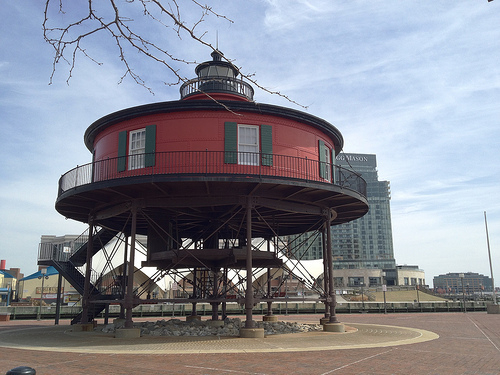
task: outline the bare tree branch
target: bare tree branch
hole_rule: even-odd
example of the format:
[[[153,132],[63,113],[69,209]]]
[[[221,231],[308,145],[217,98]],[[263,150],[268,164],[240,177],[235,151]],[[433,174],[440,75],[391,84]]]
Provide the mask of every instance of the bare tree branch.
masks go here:
[[[190,79],[180,74],[180,65],[197,63],[172,54],[169,47],[162,47],[161,38],[152,38],[137,30],[138,21],[123,15],[128,11],[140,17],[145,17],[146,22],[153,22],[165,29],[170,29],[180,41],[186,36],[214,51],[216,50],[212,45],[204,40],[207,31],[199,31],[202,24],[211,16],[233,24],[231,19],[215,11],[211,6],[201,3],[197,0],[189,0],[189,4],[180,5],[177,0],[87,0],[86,10],[80,16],[78,8],[82,2],[71,2],[71,8],[65,6],[64,0],[45,0],[43,30],[44,40],[53,47],[54,53],[50,83],[52,83],[59,63],[64,62],[69,66],[67,81],[68,85],[73,75],[78,55],[81,54],[98,65],[103,65],[89,51],[84,45],[92,37],[107,37],[113,40],[124,68],[124,72],[119,81],[120,84],[127,76],[153,94],[153,90],[147,84],[140,74],[134,71],[132,53],[138,53],[163,66],[170,72],[169,79],[163,83],[167,85],[176,85],[181,82],[186,82]],[[261,85],[253,78],[253,74],[242,74],[240,68],[233,65],[240,72],[241,76],[263,91],[280,96],[295,104],[299,104],[277,91],[270,90]],[[184,20],[183,13],[188,5],[200,11],[198,17],[188,22]],[[62,26],[54,25],[53,14],[74,21],[61,21]],[[227,62],[233,63],[224,57]]]

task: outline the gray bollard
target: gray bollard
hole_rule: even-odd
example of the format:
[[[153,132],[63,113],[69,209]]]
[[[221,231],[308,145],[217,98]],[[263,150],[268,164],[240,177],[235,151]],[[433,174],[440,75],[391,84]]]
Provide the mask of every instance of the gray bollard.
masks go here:
[[[24,366],[20,366],[10,370],[5,374],[8,375],[36,375],[36,370],[30,367]]]

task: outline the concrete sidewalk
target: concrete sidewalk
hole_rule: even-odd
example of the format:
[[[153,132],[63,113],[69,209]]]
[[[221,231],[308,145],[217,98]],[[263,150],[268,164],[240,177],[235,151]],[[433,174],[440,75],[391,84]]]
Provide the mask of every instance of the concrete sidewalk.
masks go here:
[[[339,319],[352,328],[348,333],[340,334],[318,332],[275,336],[270,336],[266,339],[159,337],[144,337],[134,340],[116,339],[108,335],[83,332],[74,334],[65,320],[57,328],[50,321],[13,321],[0,323],[0,374],[4,374],[10,369],[20,365],[36,368],[38,374],[137,374],[141,373],[158,374],[215,374],[224,373],[247,374],[301,374],[324,375],[332,373],[339,374],[500,374],[500,316],[483,313],[425,313],[421,314],[374,314],[340,315]],[[278,317],[282,320],[313,324],[319,321],[320,315],[290,315]]]

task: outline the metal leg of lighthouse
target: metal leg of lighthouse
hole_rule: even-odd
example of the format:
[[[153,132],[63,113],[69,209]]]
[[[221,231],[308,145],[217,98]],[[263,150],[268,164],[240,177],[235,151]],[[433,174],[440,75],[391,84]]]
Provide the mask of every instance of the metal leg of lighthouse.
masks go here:
[[[263,321],[272,322],[277,321],[277,316],[273,315],[272,310],[272,301],[268,301],[267,304],[267,314],[263,317]],[[271,269],[267,267],[267,298],[271,298],[271,280],[272,278],[271,273]],[[267,251],[271,253],[271,244],[270,239],[267,239]]]
[[[91,307],[90,300],[92,261],[93,236],[94,224],[94,220],[92,216],[89,216],[89,232],[87,244],[86,262],[86,266],[84,282],[84,288],[82,300],[82,311],[80,320],[80,324],[74,324],[73,331],[93,331],[93,322],[89,322],[89,316]]]
[[[83,308],[81,322],[82,324],[86,324],[91,323],[88,321],[90,306],[90,290],[92,263],[93,234],[94,224],[93,219],[91,216],[89,219],[89,232],[87,245],[86,262],[86,266],[84,286],[84,292],[82,302]]]
[[[191,298],[193,299],[192,306],[191,315],[190,315],[186,317],[186,321],[201,320],[201,316],[197,315],[197,310],[198,288],[198,282],[197,278],[198,276],[197,272],[197,268],[195,267],[192,272],[193,276],[193,290]],[[174,298],[174,296],[171,297]]]
[[[128,269],[128,235],[124,235],[124,256],[122,273],[121,281],[121,298],[124,302],[125,299],[126,293],[127,267]],[[119,319],[125,319],[125,303],[121,301],[120,306]]]
[[[227,284],[228,278],[228,269],[226,266],[223,270],[222,295],[225,300],[227,298],[227,294],[228,282]],[[222,320],[225,320],[227,317],[227,302],[223,300],[221,310],[222,308]]]
[[[136,233],[137,227],[137,208],[134,203],[132,207],[131,236],[130,257],[127,269],[128,273],[127,282],[127,286],[124,304],[125,306],[125,329],[116,330],[115,337],[119,338],[128,337],[126,338],[140,337],[140,329],[133,327],[133,322],[132,317],[134,305],[134,274]]]
[[[57,294],[56,301],[56,305],[55,320],[54,324],[57,325],[59,324],[60,317],[61,303],[61,298],[62,292],[61,294],[62,288],[62,280],[63,278],[60,272],[58,276]]]
[[[219,284],[219,269],[215,267],[212,271],[213,277],[213,287],[212,298],[216,300],[219,298],[219,292],[218,288]],[[212,309],[212,315],[211,320],[214,321],[218,321],[219,311],[218,306],[219,308],[219,302],[213,302],[211,303]]]
[[[254,326],[253,318],[252,314],[253,306],[253,294],[252,275],[253,271],[252,264],[252,223],[251,202],[249,197],[247,202],[246,213],[247,240],[246,263],[246,270],[247,278],[246,283],[245,306],[246,317],[245,328],[253,328]]]
[[[336,315],[336,301],[335,290],[333,280],[333,256],[332,252],[331,229],[331,223],[334,218],[333,213],[329,210],[326,217],[325,224],[327,248],[328,270],[328,285],[329,283],[327,302],[328,300],[330,315],[329,322],[324,324],[323,327],[324,331],[331,332],[344,332],[345,328],[343,324],[338,321]]]
[[[246,262],[246,272],[247,276],[246,282],[245,305],[246,319],[244,327],[240,328],[240,337],[247,338],[264,338],[264,328],[255,328],[255,323],[253,320],[252,313],[254,300],[253,296],[252,273],[253,275],[252,262],[252,204],[251,197],[247,197],[246,216],[247,241]]]
[[[330,269],[328,261],[328,252],[326,242],[326,236],[327,238],[326,229],[327,228],[326,223],[323,227],[322,234],[323,263],[323,272],[324,298],[325,312],[324,317],[320,319],[320,324],[329,323],[330,319],[330,306],[328,302],[328,296],[330,295],[329,288],[329,269]]]

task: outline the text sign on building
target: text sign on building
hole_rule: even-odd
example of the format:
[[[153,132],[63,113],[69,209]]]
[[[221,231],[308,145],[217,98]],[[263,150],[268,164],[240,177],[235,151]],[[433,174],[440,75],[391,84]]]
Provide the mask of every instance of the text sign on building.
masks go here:
[[[55,294],[53,293],[57,294],[58,287],[44,287],[43,289],[43,293],[45,294],[50,293]],[[42,290],[42,288],[40,287],[36,287],[36,294],[41,294]],[[61,288],[61,292],[64,292],[64,288]]]
[[[336,164],[338,165],[355,167],[356,166],[376,167],[376,155],[372,154],[356,154],[342,153],[336,156]]]

